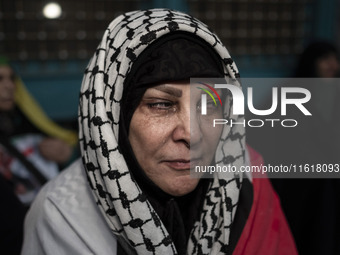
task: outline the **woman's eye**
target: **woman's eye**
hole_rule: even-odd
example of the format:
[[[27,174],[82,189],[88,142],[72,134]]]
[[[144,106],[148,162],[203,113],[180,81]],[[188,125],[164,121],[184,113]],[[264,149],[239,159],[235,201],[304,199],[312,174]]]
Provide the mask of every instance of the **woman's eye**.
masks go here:
[[[207,110],[208,109],[218,109],[219,107],[219,105],[215,104],[215,102],[211,100],[208,100],[206,103]],[[201,104],[203,103],[199,102],[197,105],[197,110],[201,111],[201,106],[202,106]]]
[[[208,108],[217,107],[215,103],[215,102],[208,100],[207,102],[207,106]]]
[[[174,106],[174,103],[170,102],[156,102],[154,103],[148,103],[148,107],[153,109],[166,110],[167,110]]]
[[[206,105],[204,106],[202,104],[202,102],[199,102],[196,107],[197,109],[198,114],[201,114],[202,110],[202,106],[203,107],[205,107],[206,112],[206,114],[204,115],[200,115],[204,118],[207,117],[211,117],[222,116],[222,108],[219,102],[216,103],[212,100],[207,100]]]

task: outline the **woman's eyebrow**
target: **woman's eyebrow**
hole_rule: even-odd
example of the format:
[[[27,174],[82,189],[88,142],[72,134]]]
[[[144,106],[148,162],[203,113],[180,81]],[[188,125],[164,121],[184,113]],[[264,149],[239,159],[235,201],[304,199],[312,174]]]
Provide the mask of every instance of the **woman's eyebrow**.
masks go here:
[[[169,94],[176,97],[181,97],[182,95],[182,90],[175,88],[165,85],[160,85],[156,87],[153,88]]]

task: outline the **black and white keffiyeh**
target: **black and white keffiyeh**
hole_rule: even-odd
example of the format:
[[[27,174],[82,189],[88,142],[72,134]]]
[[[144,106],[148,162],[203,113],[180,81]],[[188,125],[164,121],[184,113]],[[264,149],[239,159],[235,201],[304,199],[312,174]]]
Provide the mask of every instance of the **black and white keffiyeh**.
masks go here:
[[[87,172],[88,179],[99,207],[113,233],[124,248],[130,254],[177,254],[176,249],[165,227],[138,185],[133,179],[123,156],[118,149],[118,143],[120,123],[120,105],[123,93],[125,79],[129,73],[135,60],[150,44],[159,38],[170,33],[181,31],[197,36],[207,42],[219,55],[224,66],[226,77],[238,78],[238,71],[228,52],[219,39],[203,23],[188,15],[180,12],[164,9],[154,9],[152,10],[129,12],[118,17],[108,26],[102,40],[88,66],[83,79],[80,97],[79,116],[80,131],[79,136],[83,163]],[[224,254],[228,249],[230,230],[236,210],[242,179],[237,176],[227,179],[216,174],[206,194],[200,218],[194,225],[189,238],[187,249],[187,254]],[[245,131],[241,124],[231,127],[226,125],[216,152],[215,161],[226,165],[231,164],[237,166],[244,164],[245,157]],[[235,116],[230,116],[241,123],[243,117]]]

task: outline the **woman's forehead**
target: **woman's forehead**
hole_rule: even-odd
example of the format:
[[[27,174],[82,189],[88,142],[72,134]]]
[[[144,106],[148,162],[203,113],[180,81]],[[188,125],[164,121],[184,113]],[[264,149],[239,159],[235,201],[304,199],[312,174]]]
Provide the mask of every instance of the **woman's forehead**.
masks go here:
[[[214,86],[214,84],[209,82],[204,84],[199,82],[190,82],[189,78],[188,80],[182,80],[178,81],[170,82],[159,83],[149,88],[149,89],[153,89],[158,90],[169,93],[174,93],[174,96],[179,96],[178,93],[171,91],[180,91],[184,88],[188,88],[183,86],[187,86],[191,88],[196,87],[194,88],[207,86],[207,84],[210,86]],[[217,89],[215,90],[219,90],[221,89]]]

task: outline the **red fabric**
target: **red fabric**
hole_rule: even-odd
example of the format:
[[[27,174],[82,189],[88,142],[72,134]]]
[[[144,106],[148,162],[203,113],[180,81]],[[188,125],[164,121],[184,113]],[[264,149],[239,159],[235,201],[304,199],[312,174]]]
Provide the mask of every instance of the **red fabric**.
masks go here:
[[[265,255],[269,254],[282,255],[293,255],[298,254],[293,238],[284,215],[281,208],[279,199],[272,187],[270,181],[266,178],[254,178],[252,181],[254,194],[253,203],[249,216],[243,231],[232,255],[247,255],[258,254]],[[248,146],[252,166],[253,165],[259,165],[263,164],[263,160],[260,154]]]

